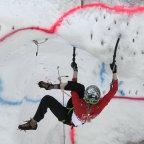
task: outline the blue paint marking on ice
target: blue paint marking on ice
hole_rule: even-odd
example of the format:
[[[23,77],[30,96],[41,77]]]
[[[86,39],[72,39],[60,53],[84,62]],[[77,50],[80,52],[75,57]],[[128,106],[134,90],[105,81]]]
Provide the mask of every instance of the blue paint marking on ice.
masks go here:
[[[23,102],[23,100],[19,101],[11,102],[13,101],[4,100],[4,99],[0,97],[0,105],[5,105],[14,106],[18,106],[22,104]],[[38,103],[42,100],[40,99],[36,100],[28,98],[29,97],[25,96],[24,99],[26,102],[34,103]],[[66,106],[66,104],[63,105]]]
[[[121,96],[125,96],[125,94],[123,90],[118,90],[118,92],[119,92]]]
[[[0,93],[3,91],[2,82],[1,78],[0,81]]]
[[[102,64],[100,72],[100,76],[101,84],[103,84],[105,80],[105,79],[104,75],[107,74],[105,68],[105,63],[103,61]],[[124,91],[122,89],[118,89],[118,92],[121,96],[125,96],[126,95]],[[119,87],[125,82],[121,81],[118,83],[118,87]]]
[[[104,75],[107,74],[105,68],[105,64],[106,63],[102,62],[100,73],[100,77],[101,83],[102,85],[104,83],[105,79]],[[123,90],[119,88],[118,91],[118,92],[121,96],[125,96],[126,95],[124,91]],[[122,84],[123,86],[123,83],[125,82],[121,81],[118,83],[118,87],[120,87]]]
[[[118,93],[122,96],[125,96],[126,95],[124,91],[120,89],[118,89]],[[121,81],[118,83],[118,87],[119,87],[125,82]]]
[[[38,103],[42,100],[41,99],[35,100],[31,99],[26,96],[23,98],[27,101],[26,102],[34,103]]]
[[[0,95],[0,104],[2,105],[6,105],[15,106],[23,104],[22,103],[22,101],[15,101],[15,102],[3,99]],[[3,92],[2,80],[0,78],[0,93]]]
[[[6,100],[4,100],[4,99],[0,97],[0,104],[3,105],[4,105],[17,106],[22,104],[22,101],[18,101],[14,102]]]
[[[101,84],[103,84],[105,80],[104,75],[105,73],[106,75],[105,64],[103,61],[102,64],[100,72],[100,76]]]
[[[1,97],[0,98],[0,104],[3,105],[17,106],[22,104],[23,102],[23,100],[19,101],[11,102],[13,101],[5,100]],[[35,100],[29,98],[25,96],[24,98],[26,102],[35,103],[39,103],[41,99]]]
[[[3,105],[16,106],[21,105],[23,102],[23,100],[17,101],[14,102],[9,100],[5,100],[5,99],[1,97],[1,94],[0,96],[0,104]],[[26,102],[35,103],[41,102],[39,101],[42,99],[34,100],[29,98],[25,96],[24,98]],[[0,93],[3,92],[2,81],[0,78]]]

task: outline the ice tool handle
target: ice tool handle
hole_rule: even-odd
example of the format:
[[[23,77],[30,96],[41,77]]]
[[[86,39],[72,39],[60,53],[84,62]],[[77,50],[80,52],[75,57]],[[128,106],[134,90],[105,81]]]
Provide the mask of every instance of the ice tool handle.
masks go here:
[[[73,46],[73,57],[72,61],[75,62],[75,58],[76,54],[75,55],[76,47]]]
[[[118,46],[121,36],[121,34],[119,34],[115,47],[114,51],[113,60],[112,64],[114,65],[116,61],[116,54]]]

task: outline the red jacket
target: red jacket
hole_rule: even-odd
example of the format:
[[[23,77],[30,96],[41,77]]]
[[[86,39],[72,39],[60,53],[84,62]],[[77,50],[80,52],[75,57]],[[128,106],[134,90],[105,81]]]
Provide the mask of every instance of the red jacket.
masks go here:
[[[101,112],[104,108],[110,101],[114,96],[118,89],[118,80],[115,80],[113,83],[113,88],[102,98],[100,100],[98,104],[92,104],[91,110],[90,113],[90,118],[93,119],[99,114],[101,113]],[[74,111],[79,120],[86,121],[88,116],[88,103],[86,103],[84,99],[80,99],[78,93],[74,91],[71,91],[72,98],[72,102],[74,107]],[[73,81],[76,81],[76,79],[73,79]]]

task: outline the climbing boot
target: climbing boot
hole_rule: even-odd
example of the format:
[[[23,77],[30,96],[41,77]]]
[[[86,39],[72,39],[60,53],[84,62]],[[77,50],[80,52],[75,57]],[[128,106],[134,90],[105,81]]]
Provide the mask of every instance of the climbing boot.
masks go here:
[[[54,85],[51,83],[47,83],[42,81],[41,80],[38,84],[40,88],[45,88],[46,90],[50,90],[54,88]]]
[[[37,128],[37,123],[33,122],[32,119],[28,121],[26,121],[26,123],[18,126],[19,129],[22,130],[36,130]]]

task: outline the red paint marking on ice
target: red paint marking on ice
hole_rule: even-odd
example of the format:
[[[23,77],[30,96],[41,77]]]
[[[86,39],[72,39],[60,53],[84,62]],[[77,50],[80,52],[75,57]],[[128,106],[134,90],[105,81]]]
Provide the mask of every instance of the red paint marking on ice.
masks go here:
[[[71,144],[75,144],[75,139],[74,138],[75,136],[74,131],[74,127],[71,126]]]
[[[140,101],[144,101],[144,97],[133,97],[121,96],[116,96],[112,98],[117,99],[122,99],[133,100]]]
[[[121,5],[117,5],[113,7],[108,6],[101,3],[94,3],[92,4],[87,4],[83,6],[83,8],[92,7],[99,7],[110,10],[110,11],[114,11],[120,13],[124,13],[129,14],[140,13],[138,12],[143,13],[144,11],[144,6],[133,6]]]
[[[118,13],[123,13],[132,14],[140,12],[142,12],[140,13],[144,12],[144,7],[136,6],[130,7],[132,6],[122,6],[118,5],[113,7],[108,6],[101,3],[95,3],[91,4],[87,4],[82,7],[84,8],[82,8],[79,6],[76,7],[63,14],[49,29],[45,28],[35,27],[30,27],[18,29],[6,35],[0,39],[0,42],[2,42],[9,37],[20,31],[27,30],[36,30],[41,31],[43,32],[52,34],[57,32],[57,28],[61,25],[65,18],[72,14],[78,10],[82,10],[88,8],[95,7],[99,7],[104,9],[108,9],[108,10],[117,12]]]
[[[12,33],[9,33],[0,39],[0,42],[2,42],[9,37],[20,31],[27,30],[36,30],[41,31],[47,33],[54,33],[53,29],[49,29],[37,27],[26,27],[28,28],[24,28],[18,29],[17,30],[10,32]]]

